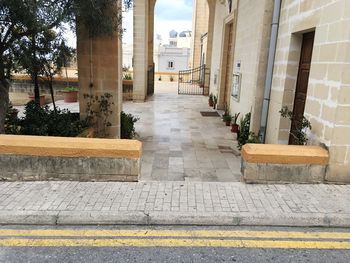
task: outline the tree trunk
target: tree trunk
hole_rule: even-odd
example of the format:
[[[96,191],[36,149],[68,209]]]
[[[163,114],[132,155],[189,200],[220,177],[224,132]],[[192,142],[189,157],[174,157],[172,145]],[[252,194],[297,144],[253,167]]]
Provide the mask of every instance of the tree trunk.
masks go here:
[[[38,69],[36,53],[37,51],[36,42],[36,38],[35,40],[36,35],[34,33],[32,36],[32,62],[34,67],[33,68],[32,78],[34,86],[34,92],[35,104],[36,102],[39,106],[40,104],[40,93],[38,81]]]
[[[57,110],[56,108],[54,96],[53,86],[52,82],[54,81],[51,79],[49,81],[49,85],[51,97],[53,105],[54,111],[57,115]]]
[[[40,104],[40,93],[38,81],[38,76],[36,72],[34,75],[33,82],[34,80],[34,93],[35,101],[39,106]]]
[[[6,114],[8,109],[9,101],[9,82],[5,79],[0,81],[0,134],[4,134],[5,132],[5,122]]]

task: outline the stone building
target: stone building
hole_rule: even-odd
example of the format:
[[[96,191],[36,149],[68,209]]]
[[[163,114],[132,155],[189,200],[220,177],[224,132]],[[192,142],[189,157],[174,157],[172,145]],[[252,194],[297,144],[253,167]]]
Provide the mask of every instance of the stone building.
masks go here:
[[[347,135],[350,131],[350,26],[350,1],[344,0],[323,1],[315,0],[285,0],[281,1],[265,0],[237,0],[232,2],[230,11],[230,1],[216,1],[213,35],[210,86],[210,92],[218,94],[219,100],[219,107],[223,108],[225,104],[229,106],[231,113],[241,112],[241,114],[252,112],[251,130],[262,136],[266,143],[286,144],[291,141],[290,134],[293,124],[281,116],[279,112],[283,106],[288,106],[294,113],[295,119],[304,116],[311,121],[312,129],[308,136],[308,143],[324,145],[330,151],[330,163],[327,171],[326,180],[334,182],[350,182],[350,141]]]
[[[189,67],[190,52],[191,40],[191,31],[184,31],[179,33],[172,29],[169,33],[169,37],[168,44],[162,44],[160,43],[154,46],[154,54],[155,72],[162,73],[172,73],[176,76],[180,70],[187,70]]]

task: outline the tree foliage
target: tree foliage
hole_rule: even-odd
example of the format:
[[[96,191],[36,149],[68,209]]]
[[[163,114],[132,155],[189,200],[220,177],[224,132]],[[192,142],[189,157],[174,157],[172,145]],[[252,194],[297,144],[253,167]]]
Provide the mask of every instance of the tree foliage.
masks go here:
[[[69,23],[74,28],[76,21],[83,24],[89,33],[90,37],[94,37],[100,35],[110,35],[116,32],[121,33],[121,17],[120,12],[122,8],[130,8],[132,4],[132,0],[123,0],[121,5],[118,0],[11,0],[0,0],[0,133],[4,133],[4,127],[5,117],[9,101],[9,90],[11,75],[12,72],[20,67],[24,69],[32,76],[35,88],[35,96],[38,103],[39,99],[39,90],[37,82],[38,75],[45,74],[44,69],[45,67],[39,59],[48,49],[48,40],[53,36],[53,32],[63,28],[65,23]]]

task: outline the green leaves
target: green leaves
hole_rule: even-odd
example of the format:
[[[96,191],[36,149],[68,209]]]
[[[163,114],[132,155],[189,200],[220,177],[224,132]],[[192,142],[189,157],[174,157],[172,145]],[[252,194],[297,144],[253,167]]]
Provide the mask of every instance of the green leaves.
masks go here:
[[[67,110],[57,111],[57,113],[47,107],[42,107],[32,101],[25,106],[25,117],[18,119],[16,111],[10,104],[7,114],[5,125],[5,130],[7,134],[37,135],[46,136],[51,136],[74,137],[81,133],[87,126],[84,121],[80,121],[78,113],[72,113]]]
[[[122,111],[121,114],[121,138],[124,139],[132,139],[135,135],[135,126],[134,128],[135,123],[140,119],[130,114],[128,114]]]
[[[294,116],[293,112],[289,110],[287,106],[285,106],[278,112],[280,113],[282,117],[287,118],[295,123],[295,129],[294,129],[290,131],[290,135],[294,138],[294,142],[299,145],[306,145],[306,144],[308,140],[306,132],[309,128],[310,131],[312,128],[310,121],[303,116],[301,120],[294,117]]]

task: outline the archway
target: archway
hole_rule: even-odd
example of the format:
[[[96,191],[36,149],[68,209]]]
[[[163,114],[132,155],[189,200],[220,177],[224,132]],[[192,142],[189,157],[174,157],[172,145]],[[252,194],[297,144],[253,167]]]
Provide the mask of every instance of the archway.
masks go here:
[[[155,11],[155,7],[157,0],[134,0],[134,7],[133,22],[134,34],[133,49],[134,63],[133,67],[134,77],[133,102],[145,101],[148,95],[153,94],[152,83],[154,83],[154,75],[153,73],[155,68],[154,61],[154,33]],[[207,43],[205,53],[205,64],[208,69],[207,73],[209,73],[211,61],[211,55],[213,32],[214,25],[215,5],[215,0],[197,0],[193,2],[197,5],[206,4],[208,9],[208,18],[201,20],[207,22],[204,32],[200,31],[193,37],[201,39],[201,34],[207,33]],[[192,41],[192,45],[193,55],[198,49],[200,50],[200,45],[196,45],[196,41]],[[205,89],[206,90],[205,95],[207,95],[209,88],[209,74],[205,74],[208,79]],[[198,55],[199,59],[197,59],[199,62],[202,55],[200,51]],[[195,67],[196,65],[192,62],[192,67]],[[194,44],[197,48],[193,48]],[[195,28],[199,26],[196,25]]]

